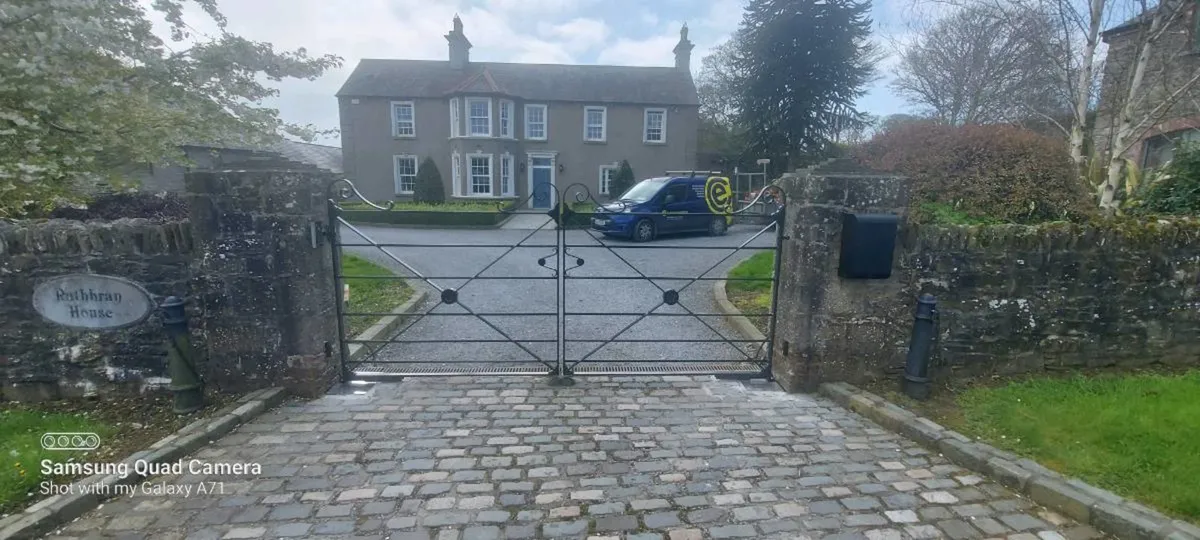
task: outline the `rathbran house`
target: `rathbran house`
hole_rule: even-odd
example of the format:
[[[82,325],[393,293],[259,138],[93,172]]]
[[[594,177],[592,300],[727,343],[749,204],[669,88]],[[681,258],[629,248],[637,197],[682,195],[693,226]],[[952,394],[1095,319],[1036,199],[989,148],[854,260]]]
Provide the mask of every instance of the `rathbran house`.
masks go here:
[[[534,189],[535,185],[552,184],[562,191],[575,184],[585,185],[598,200],[608,196],[608,184],[621,160],[628,160],[638,178],[661,175],[665,170],[695,168],[698,122],[698,96],[690,71],[691,44],[685,25],[675,49],[675,67],[642,67],[472,62],[462,22],[457,16],[447,37],[450,55],[446,61],[363,59],[338,92],[344,172],[368,198],[379,200],[411,197],[418,168],[426,158],[432,158],[441,174],[448,200],[530,198],[530,207],[547,208],[553,203],[553,189]]]

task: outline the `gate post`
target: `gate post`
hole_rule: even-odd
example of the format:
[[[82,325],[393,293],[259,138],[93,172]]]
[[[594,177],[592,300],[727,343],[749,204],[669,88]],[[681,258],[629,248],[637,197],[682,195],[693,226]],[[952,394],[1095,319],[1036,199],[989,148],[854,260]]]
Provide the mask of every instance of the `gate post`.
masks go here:
[[[319,396],[335,383],[339,372],[326,347],[337,339],[332,255],[329,242],[312,231],[329,226],[326,187],[337,179],[332,174],[302,171],[196,171],[184,175],[190,203],[190,224],[198,254],[193,269],[202,314],[197,323],[206,336],[206,379],[222,390],[243,391],[282,385],[298,395]]]
[[[336,318],[337,337],[336,341],[337,351],[336,363],[338,367],[339,379],[344,383],[350,381],[354,377],[348,361],[350,355],[349,348],[346,342],[346,323],[344,314],[343,293],[343,284],[341,268],[341,241],[340,232],[341,226],[338,220],[340,214],[337,202],[330,198],[326,203],[328,216],[326,235],[330,249],[333,272],[333,285],[335,298],[334,305],[334,314]]]
[[[900,272],[893,270],[891,278],[875,280],[852,280],[839,277],[843,213],[906,214],[909,184],[902,177],[866,171],[841,160],[783,176],[779,184],[786,194],[787,234],[778,257],[781,267],[777,284],[778,307],[772,344],[772,370],[779,384],[787,391],[813,391],[823,382],[860,380],[866,365],[883,365],[898,352],[890,345],[895,341],[889,318],[899,315],[890,313],[891,299],[900,293]],[[859,343],[870,343],[869,347],[851,346]]]

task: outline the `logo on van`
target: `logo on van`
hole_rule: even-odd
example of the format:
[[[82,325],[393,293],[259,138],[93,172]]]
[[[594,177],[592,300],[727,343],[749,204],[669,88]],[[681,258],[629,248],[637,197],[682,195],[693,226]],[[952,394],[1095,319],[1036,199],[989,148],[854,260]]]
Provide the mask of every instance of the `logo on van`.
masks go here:
[[[733,210],[732,189],[728,178],[715,176],[709,177],[705,185],[704,194],[705,201],[710,211],[715,214],[731,214]]]

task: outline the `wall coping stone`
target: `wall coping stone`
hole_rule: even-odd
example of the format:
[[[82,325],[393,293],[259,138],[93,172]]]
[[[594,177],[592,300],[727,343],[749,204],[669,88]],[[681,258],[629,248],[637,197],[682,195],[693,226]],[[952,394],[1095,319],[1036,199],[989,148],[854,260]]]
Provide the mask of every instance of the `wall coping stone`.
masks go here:
[[[179,254],[191,254],[195,246],[188,220],[153,220],[142,218],[124,218],[110,221],[95,220],[81,221],[60,219],[48,220],[27,220],[11,222],[0,221],[0,255],[7,256],[37,254],[87,255],[98,251],[106,254],[135,253],[146,255]]]
[[[1125,499],[1113,493],[1060,474],[1036,463],[946,429],[927,419],[916,415],[876,395],[844,382],[823,383],[818,389],[821,394],[877,423],[911,438],[923,446],[939,453],[956,464],[991,477],[1001,484],[1028,497],[1036,503],[1053,509],[1104,532],[1125,539],[1150,540],[1200,540],[1200,527],[1174,519],[1134,501]]]
[[[193,421],[176,432],[154,443],[146,450],[136,452],[122,461],[129,464],[132,472],[132,462],[141,459],[154,464],[177,460],[195,451],[206,444],[227,434],[240,425],[281,403],[287,395],[282,388],[275,387],[250,392],[234,403],[222,409],[214,416]],[[38,502],[26,509],[0,520],[0,540],[14,539],[19,540],[37,538],[97,507],[111,496],[100,496],[95,493],[111,493],[111,491],[75,489],[71,494],[51,496]],[[132,484],[144,480],[141,475],[131,472],[124,479],[116,475],[97,475],[75,482],[74,485],[107,486]]]

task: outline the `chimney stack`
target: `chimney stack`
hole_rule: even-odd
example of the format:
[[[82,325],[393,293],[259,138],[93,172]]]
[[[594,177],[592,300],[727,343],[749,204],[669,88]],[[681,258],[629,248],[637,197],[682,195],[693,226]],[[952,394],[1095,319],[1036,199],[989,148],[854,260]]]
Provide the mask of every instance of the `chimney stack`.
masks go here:
[[[680,40],[673,50],[675,57],[675,68],[686,71],[690,76],[690,56],[695,44],[688,40],[688,29],[685,22],[680,31]]]
[[[466,37],[463,31],[463,24],[457,13],[453,19],[453,30],[445,36],[449,45],[449,61],[452,68],[459,69],[464,69],[469,63],[469,50],[472,45]]]

